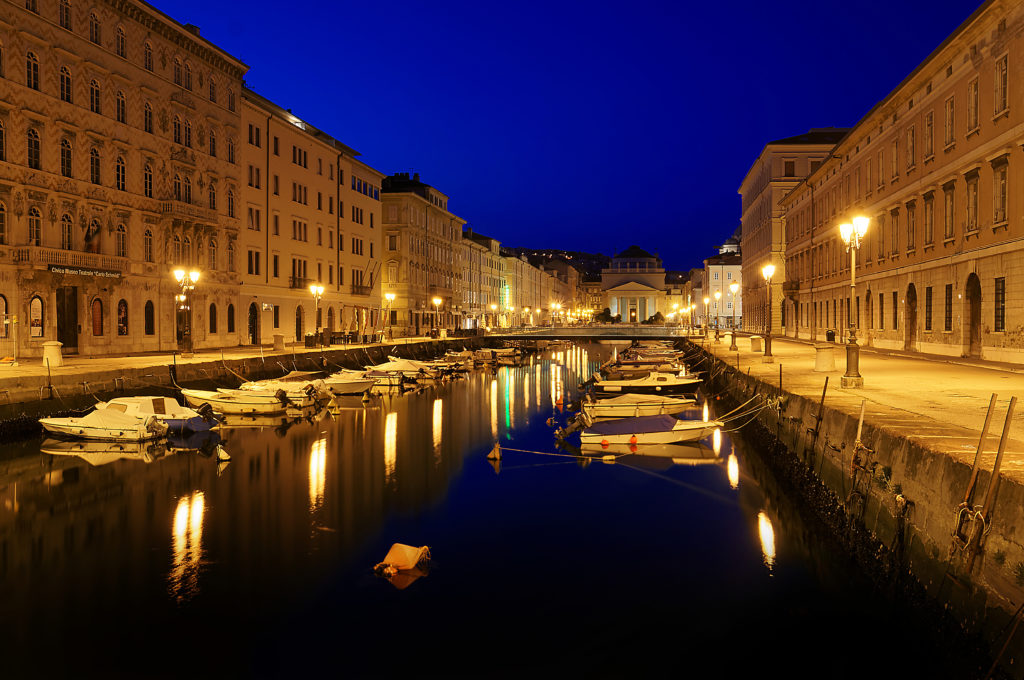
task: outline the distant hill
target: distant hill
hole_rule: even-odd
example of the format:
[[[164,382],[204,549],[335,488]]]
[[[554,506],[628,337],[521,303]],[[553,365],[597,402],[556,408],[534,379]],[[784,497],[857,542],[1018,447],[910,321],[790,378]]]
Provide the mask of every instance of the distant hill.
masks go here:
[[[567,262],[583,274],[585,278],[600,277],[600,271],[610,265],[611,260],[610,256],[579,251],[570,251],[555,249],[537,249],[518,247],[510,247],[506,249],[518,256],[525,256],[532,264],[537,265],[556,260]]]

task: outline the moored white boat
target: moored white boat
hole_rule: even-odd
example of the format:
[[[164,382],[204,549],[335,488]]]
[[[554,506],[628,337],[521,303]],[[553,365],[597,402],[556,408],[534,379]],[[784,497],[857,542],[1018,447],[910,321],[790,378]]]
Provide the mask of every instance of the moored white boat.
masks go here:
[[[642,377],[622,379],[605,379],[599,374],[594,374],[595,388],[601,392],[626,392],[656,394],[694,394],[700,385],[700,379],[692,376],[682,377],[676,374],[654,372]]]
[[[228,415],[259,414],[272,414],[284,412],[288,403],[287,396],[283,392],[279,395],[252,391],[238,390],[226,392],[189,389],[184,387],[181,391],[187,402],[194,407],[203,404],[209,404],[214,411]]]
[[[688,397],[681,397],[627,393],[618,396],[594,402],[583,402],[582,407],[584,412],[592,418],[617,418],[676,413],[696,403],[695,399]]]
[[[167,424],[169,433],[197,432],[208,430],[217,425],[218,421],[211,409],[202,407],[197,410],[181,405],[173,398],[165,397],[135,396],[137,397],[120,397],[97,403],[96,408],[123,413],[142,418],[154,417]]]
[[[362,375],[355,375],[343,373],[335,373],[322,380],[331,393],[335,395],[352,395],[364,393],[376,384],[376,380]]]
[[[581,432],[581,444],[633,444],[642,445],[697,441],[713,433],[716,428],[722,427],[723,423],[719,421],[685,420],[668,414],[662,415],[645,416],[594,423]]]
[[[46,431],[56,435],[78,439],[85,439],[107,441],[142,441],[164,437],[167,433],[169,427],[154,416],[143,417],[106,409],[97,409],[81,417],[51,418],[40,418],[39,421]]]

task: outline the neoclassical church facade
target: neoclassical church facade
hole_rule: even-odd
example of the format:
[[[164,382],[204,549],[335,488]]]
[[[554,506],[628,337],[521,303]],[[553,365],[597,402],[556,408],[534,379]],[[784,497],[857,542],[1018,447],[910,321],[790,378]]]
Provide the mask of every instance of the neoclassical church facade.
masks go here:
[[[610,266],[601,271],[601,286],[606,305],[613,317],[620,314],[623,323],[638,323],[646,320],[658,312],[666,314],[665,304],[667,297],[665,281],[665,272],[661,259],[637,246],[633,245],[612,258]]]

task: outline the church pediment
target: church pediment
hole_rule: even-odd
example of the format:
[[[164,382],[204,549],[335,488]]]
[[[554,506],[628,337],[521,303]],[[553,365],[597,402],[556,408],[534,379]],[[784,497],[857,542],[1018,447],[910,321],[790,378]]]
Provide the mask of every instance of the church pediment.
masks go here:
[[[603,290],[607,293],[632,293],[653,294],[662,293],[662,290],[637,281],[628,281]]]

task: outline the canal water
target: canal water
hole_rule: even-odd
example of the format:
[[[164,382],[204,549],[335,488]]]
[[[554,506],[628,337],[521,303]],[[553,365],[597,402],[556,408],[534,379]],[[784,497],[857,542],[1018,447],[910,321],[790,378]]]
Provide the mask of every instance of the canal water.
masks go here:
[[[196,452],[74,456],[42,453],[39,439],[0,445],[0,673],[5,677],[92,676],[350,677],[709,676],[856,677],[902,675],[972,678],[975,667],[913,610],[880,593],[826,537],[818,535],[798,504],[779,493],[753,445],[726,431],[717,455],[706,455],[713,442],[673,458],[626,456],[609,463],[579,457],[555,446],[552,426],[563,425],[579,385],[608,356],[607,348],[592,344],[538,354],[521,366],[477,371],[462,379],[404,394],[377,395],[366,407],[354,399],[311,419],[223,431],[229,463]],[[394,542],[429,547],[433,558],[424,575],[387,581],[372,572]],[[505,448],[500,463],[486,458],[496,441]]]

